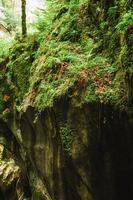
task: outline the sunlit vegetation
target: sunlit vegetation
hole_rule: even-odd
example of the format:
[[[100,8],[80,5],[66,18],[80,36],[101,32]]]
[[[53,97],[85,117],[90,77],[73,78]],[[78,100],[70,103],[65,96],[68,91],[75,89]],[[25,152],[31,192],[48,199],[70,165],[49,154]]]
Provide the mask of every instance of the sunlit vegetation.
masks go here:
[[[12,104],[17,108],[27,104],[27,106],[30,104],[37,107],[41,110],[47,107],[52,107],[56,101],[63,96],[74,99],[75,106],[81,106],[85,103],[103,102],[106,104],[108,103],[123,108],[129,101],[128,81],[124,78],[129,75],[126,73],[133,73],[129,68],[132,62],[131,47],[128,43],[132,41],[132,31],[133,17],[131,7],[122,1],[117,1],[113,5],[109,5],[105,9],[104,15],[101,5],[98,3],[93,7],[93,1],[48,1],[46,4],[46,8],[41,10],[36,13],[38,19],[33,23],[33,27],[37,30],[32,34],[28,34],[27,38],[22,38],[20,33],[17,33],[12,45],[6,45],[6,41],[0,43],[2,50],[0,54],[1,58],[1,66],[4,70],[4,79],[6,78],[6,85],[10,87],[8,93],[13,92],[13,100]],[[26,35],[26,25],[22,18],[22,23],[25,27],[22,30],[22,34]],[[11,24],[10,27],[14,27],[14,20],[9,21],[7,15],[6,21]],[[1,80],[3,76],[3,71],[1,74]],[[6,95],[6,92],[0,95]],[[24,12],[24,7],[21,11]]]

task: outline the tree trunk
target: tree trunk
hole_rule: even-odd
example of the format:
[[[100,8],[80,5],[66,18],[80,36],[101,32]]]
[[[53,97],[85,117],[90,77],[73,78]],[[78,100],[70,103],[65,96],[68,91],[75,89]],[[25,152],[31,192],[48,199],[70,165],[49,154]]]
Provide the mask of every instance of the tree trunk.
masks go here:
[[[25,37],[27,34],[26,19],[26,0],[21,0],[22,4],[22,35]]]

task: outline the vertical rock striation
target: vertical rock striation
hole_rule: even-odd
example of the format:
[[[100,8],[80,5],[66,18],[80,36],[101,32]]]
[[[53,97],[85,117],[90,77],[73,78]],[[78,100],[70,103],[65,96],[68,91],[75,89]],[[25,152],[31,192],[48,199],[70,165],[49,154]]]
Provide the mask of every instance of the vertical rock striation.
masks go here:
[[[107,200],[123,200],[128,197],[128,200],[133,199],[132,177],[133,179],[133,158],[132,131],[133,127],[132,118],[128,113],[121,113],[112,109],[112,107],[101,104],[97,105],[87,104],[80,108],[73,107],[70,101],[65,102],[61,101],[55,105],[53,109],[43,111],[39,114],[30,106],[20,119],[20,125],[22,141],[19,145],[18,150],[14,150],[15,157],[13,162],[10,161],[13,154],[11,149],[10,152],[9,161],[6,162],[6,168],[10,167],[13,172],[14,180],[10,189],[12,194],[16,195],[13,199],[19,199],[17,195],[22,196],[28,197],[31,199],[39,200],[43,199],[50,200]],[[69,150],[64,147],[65,143],[62,130],[65,125],[66,131],[71,128],[71,135],[72,143]],[[6,190],[3,190],[3,185],[0,185],[1,191],[6,198]],[[18,161],[19,168],[12,166],[15,164],[11,164]],[[15,176],[16,170],[20,171]],[[1,161],[1,167],[3,167],[3,161]],[[1,136],[7,140],[6,136]]]

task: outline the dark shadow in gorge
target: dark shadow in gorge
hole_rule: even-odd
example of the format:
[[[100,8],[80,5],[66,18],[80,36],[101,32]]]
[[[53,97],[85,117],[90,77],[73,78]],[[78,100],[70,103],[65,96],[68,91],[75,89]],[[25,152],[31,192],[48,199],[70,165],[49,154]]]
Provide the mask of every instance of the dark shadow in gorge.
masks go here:
[[[117,111],[113,111],[110,107],[103,107],[101,110],[100,129],[92,132],[93,136],[91,143],[91,164],[92,176],[91,174],[92,180],[92,188],[94,200],[126,200],[124,199],[133,200],[133,137],[132,132],[133,128],[132,117],[132,113],[130,116],[125,112],[121,113]]]

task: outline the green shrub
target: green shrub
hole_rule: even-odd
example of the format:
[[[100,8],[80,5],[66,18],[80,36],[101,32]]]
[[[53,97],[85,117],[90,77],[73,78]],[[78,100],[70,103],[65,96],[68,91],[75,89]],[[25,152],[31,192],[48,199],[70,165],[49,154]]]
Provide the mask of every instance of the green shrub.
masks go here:
[[[0,39],[0,57],[5,57],[9,55],[9,50],[13,43],[14,42],[10,39],[4,40],[6,39]]]
[[[110,7],[108,11],[108,15],[111,20],[113,17],[113,20],[118,12],[119,14],[118,6],[113,6],[115,7]]]
[[[119,32],[125,32],[127,29],[129,25],[133,25],[133,12],[132,11],[128,11],[128,12],[124,14],[121,18],[121,19],[118,24],[117,23],[116,30]]]

